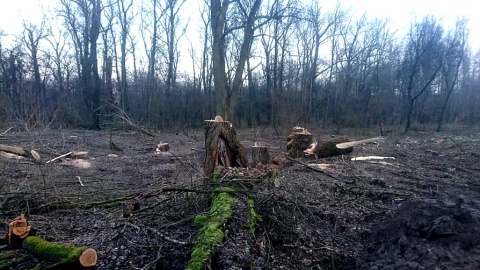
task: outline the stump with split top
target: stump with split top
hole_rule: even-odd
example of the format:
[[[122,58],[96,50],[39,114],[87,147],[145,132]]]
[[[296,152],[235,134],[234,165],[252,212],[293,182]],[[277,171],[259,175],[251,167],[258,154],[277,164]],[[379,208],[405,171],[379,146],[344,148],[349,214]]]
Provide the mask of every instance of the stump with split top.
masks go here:
[[[248,163],[245,152],[245,149],[237,138],[237,136],[232,124],[228,121],[223,121],[219,116],[214,120],[205,120],[205,144],[206,154],[204,171],[206,177],[210,178],[218,166],[231,167],[247,167]]]

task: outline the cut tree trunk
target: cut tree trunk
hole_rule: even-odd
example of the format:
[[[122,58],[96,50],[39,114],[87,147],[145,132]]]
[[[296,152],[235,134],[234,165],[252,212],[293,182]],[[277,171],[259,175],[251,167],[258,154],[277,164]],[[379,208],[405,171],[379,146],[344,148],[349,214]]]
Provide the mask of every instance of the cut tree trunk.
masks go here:
[[[210,178],[218,166],[231,167],[246,167],[248,163],[245,152],[245,149],[237,138],[236,133],[231,123],[227,121],[223,121],[219,116],[214,120],[205,120],[205,144],[206,154],[204,171],[206,177]]]
[[[94,249],[85,247],[77,247],[49,242],[41,238],[34,236],[28,236],[23,242],[23,248],[31,254],[35,256],[40,257],[62,264],[79,264],[84,267],[88,267],[95,266],[97,262],[97,253]]]
[[[287,138],[287,146],[286,148],[287,152],[287,156],[294,158],[303,157],[304,155],[304,150],[308,149],[308,148],[312,143],[313,137],[311,133],[309,133],[307,129],[300,127],[295,127],[290,129],[289,134]]]
[[[320,143],[315,142],[311,144],[311,146],[306,150],[304,152],[305,157],[324,158],[333,156],[349,154],[353,151],[353,147],[342,148],[338,148],[337,145],[338,144],[344,143],[349,141],[348,138],[334,138],[334,139]]]
[[[253,166],[256,166],[258,164],[267,164],[271,161],[270,160],[268,149],[266,146],[262,146],[255,144],[256,145],[252,146],[252,162]]]

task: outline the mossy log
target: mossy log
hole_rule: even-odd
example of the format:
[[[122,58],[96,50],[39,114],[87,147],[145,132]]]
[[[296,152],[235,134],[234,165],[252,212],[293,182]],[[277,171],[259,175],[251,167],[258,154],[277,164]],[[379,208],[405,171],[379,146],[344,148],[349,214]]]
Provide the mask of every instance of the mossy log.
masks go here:
[[[86,247],[78,247],[55,243],[49,242],[39,237],[33,236],[28,236],[23,242],[23,248],[31,254],[38,257],[41,257],[50,261],[62,264],[72,264],[79,265],[85,267],[91,267],[96,265],[97,261],[97,254],[95,249]]]
[[[288,133],[286,151],[287,149],[287,156],[294,158],[302,157],[304,156],[303,151],[307,149],[311,145],[313,138],[312,134],[306,129],[301,127],[295,127],[290,129]]]
[[[245,149],[240,142],[237,137],[235,130],[230,122],[221,120],[221,117],[216,117],[216,120],[205,120],[205,144],[206,154],[204,170],[206,177],[210,178],[214,172],[216,167],[219,165],[226,167],[247,167],[248,163],[246,156]]]
[[[348,138],[344,137],[342,138],[335,138],[331,140],[320,143],[315,142],[306,150],[304,152],[305,157],[324,158],[333,156],[349,154],[353,151],[353,147],[350,147],[342,149],[337,147],[337,144],[348,142]]]
[[[222,245],[224,237],[224,227],[227,220],[231,218],[233,211],[232,209],[235,201],[232,195],[229,193],[234,191],[228,188],[227,188],[216,189],[222,192],[214,194],[210,211],[208,215],[199,215],[195,218],[195,222],[201,224],[202,226],[196,237],[196,244],[192,251],[191,258],[188,263],[186,270],[203,270],[211,257]]]

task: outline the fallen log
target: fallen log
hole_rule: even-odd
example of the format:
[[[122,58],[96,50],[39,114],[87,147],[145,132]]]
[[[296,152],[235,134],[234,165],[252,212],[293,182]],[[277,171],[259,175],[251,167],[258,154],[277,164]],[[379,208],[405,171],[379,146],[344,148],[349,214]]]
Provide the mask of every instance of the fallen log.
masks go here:
[[[303,151],[305,157],[323,158],[340,155],[350,154],[353,150],[353,147],[341,148],[336,147],[338,144],[348,142],[348,138],[335,138],[331,140],[327,141],[321,143],[313,142],[307,150]]]
[[[49,242],[39,237],[33,236],[28,236],[23,242],[23,248],[31,254],[35,256],[40,257],[55,262],[59,264],[74,264],[78,265],[85,267],[91,267],[96,265],[97,261],[97,253],[95,249],[86,247],[78,247],[67,245]]]
[[[208,215],[197,215],[195,218],[195,222],[203,226],[199,231],[196,237],[196,244],[193,248],[191,256],[186,268],[188,270],[202,270],[206,268],[205,265],[211,257],[222,245],[224,237],[224,227],[227,221],[231,218],[233,213],[232,208],[235,202],[234,198],[230,193],[231,189],[227,188],[218,188],[217,191],[224,191],[214,195],[210,211]]]
[[[41,158],[38,152],[34,150],[30,150],[30,151],[24,149],[20,147],[12,146],[1,144],[0,145],[0,151],[1,151],[17,155],[21,156],[36,159],[34,160],[39,161]]]

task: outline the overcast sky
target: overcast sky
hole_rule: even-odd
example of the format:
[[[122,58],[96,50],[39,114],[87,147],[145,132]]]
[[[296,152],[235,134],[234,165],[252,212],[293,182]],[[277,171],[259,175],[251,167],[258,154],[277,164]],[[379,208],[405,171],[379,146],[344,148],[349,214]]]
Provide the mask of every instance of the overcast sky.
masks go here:
[[[414,18],[421,18],[426,15],[434,15],[441,20],[446,27],[450,27],[455,24],[455,21],[458,16],[463,16],[469,19],[470,37],[470,43],[474,51],[480,49],[480,20],[479,9],[475,0],[341,0],[342,6],[346,8],[351,8],[354,13],[359,16],[365,12],[369,17],[386,18],[390,19],[392,27],[405,33]],[[41,20],[43,10],[51,13],[52,9],[47,7],[58,5],[59,0],[3,0],[0,10],[0,29],[9,34],[18,34],[21,30],[22,19],[36,23]],[[336,0],[319,0],[321,5],[328,9],[335,5]],[[198,12],[197,5],[187,5],[195,8],[191,12]],[[204,1],[202,0],[186,0],[189,1]]]

